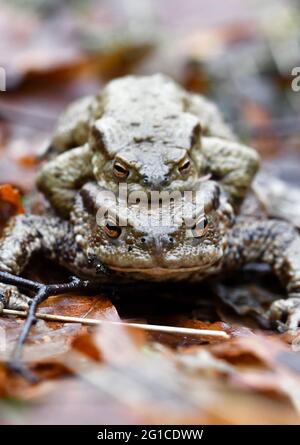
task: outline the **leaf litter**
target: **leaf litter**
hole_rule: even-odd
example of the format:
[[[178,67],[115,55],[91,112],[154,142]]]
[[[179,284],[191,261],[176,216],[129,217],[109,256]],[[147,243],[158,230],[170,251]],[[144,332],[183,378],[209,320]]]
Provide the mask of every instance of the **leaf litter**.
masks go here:
[[[79,323],[67,323],[38,321],[32,330],[29,341],[25,348],[25,360],[42,380],[33,386],[9,372],[5,365],[9,353],[20,331],[23,319],[10,316],[0,317],[0,325],[5,331],[7,351],[0,350],[0,423],[54,424],[61,423],[123,424],[127,423],[266,424],[300,424],[300,359],[298,339],[300,332],[280,334],[260,329],[257,323],[266,307],[282,291],[277,284],[271,283],[267,275],[255,279],[245,271],[246,282],[232,277],[221,282],[219,288],[202,285],[190,291],[185,286],[167,291],[160,289],[145,291],[142,297],[132,290],[113,301],[108,295],[63,295],[50,298],[41,305],[40,311],[44,313],[112,321],[126,321],[225,331],[230,336],[228,340],[205,337],[156,333],[106,323],[100,327],[83,326]],[[32,37],[43,24],[38,15],[27,14],[23,21],[15,20],[5,36],[11,36],[3,46],[2,59],[13,53],[12,47],[20,50],[20,34],[31,43],[30,50],[18,62],[16,57],[11,60],[9,86],[12,93],[0,101],[0,150],[1,164],[0,211],[1,229],[13,214],[25,211],[41,212],[43,205],[34,191],[34,179],[39,163],[40,148],[45,143],[56,117],[68,102],[78,96],[89,93],[106,78],[114,75],[124,63],[125,50],[108,52],[99,44],[92,55],[86,48],[79,47],[76,38],[71,45],[60,45],[71,50],[58,56],[54,48],[43,54],[42,42],[35,41]],[[243,102],[242,113],[246,121],[253,127],[265,128],[273,125],[272,118],[266,106],[249,101]],[[25,275],[43,281],[56,281],[66,277],[67,272],[43,260],[29,265]],[[276,156],[281,146],[280,138],[272,133],[271,137],[262,134],[258,144],[253,135],[251,142],[259,148],[276,165]],[[0,21],[5,22],[11,13],[8,6],[1,11]],[[44,43],[48,41],[52,24],[44,30]],[[56,92],[45,91],[44,86],[53,82]],[[69,43],[68,35],[73,25],[68,26],[63,38]],[[95,77],[82,79],[83,70]],[[185,54],[185,67],[189,62],[190,54]],[[141,42],[134,42],[133,48],[142,47]],[[97,42],[97,38],[88,36],[89,42]],[[39,111],[47,108],[47,117]],[[187,72],[174,66],[176,72]],[[184,84],[192,79],[182,78]]]

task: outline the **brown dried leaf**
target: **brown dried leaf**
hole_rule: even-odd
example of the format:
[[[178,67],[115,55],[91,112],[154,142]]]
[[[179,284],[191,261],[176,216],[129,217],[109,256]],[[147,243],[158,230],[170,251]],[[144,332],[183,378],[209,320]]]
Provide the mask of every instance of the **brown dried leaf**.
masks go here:
[[[1,231],[10,218],[15,215],[24,213],[24,209],[19,191],[10,185],[8,184],[0,185],[0,229]]]
[[[2,184],[4,185],[0,185],[0,209],[4,204],[8,204],[12,206],[13,206],[15,215],[16,214],[20,214],[24,213],[24,209],[19,191],[15,189],[15,188],[8,184]]]
[[[107,297],[101,295],[91,296],[69,295],[65,294],[65,295],[54,296],[47,299],[40,307],[40,311],[43,313],[78,317],[85,318],[91,318],[114,321],[120,321],[118,313],[115,307]]]
[[[92,356],[88,330],[79,323],[70,323],[48,322],[39,320],[36,325],[32,328],[29,339],[24,349],[24,360],[36,369],[39,375],[48,378],[65,374],[67,369],[60,364],[63,360],[64,355],[70,350],[71,344],[83,353]],[[107,298],[99,296],[92,297],[66,295],[51,297],[42,304],[39,311],[50,314],[74,316],[84,318],[86,317],[91,318],[115,321],[119,321],[119,317],[115,308]],[[2,317],[0,320],[0,327],[5,330],[6,340],[6,347],[5,351],[0,352],[0,361],[4,362],[9,359],[14,344],[20,334],[21,328],[25,320],[11,317]]]

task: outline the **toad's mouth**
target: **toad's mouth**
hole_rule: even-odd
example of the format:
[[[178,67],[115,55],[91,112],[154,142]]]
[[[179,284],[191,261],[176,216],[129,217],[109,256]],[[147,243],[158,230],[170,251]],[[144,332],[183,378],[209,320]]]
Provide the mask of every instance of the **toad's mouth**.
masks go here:
[[[191,267],[169,268],[162,267],[142,268],[131,268],[129,267],[127,268],[110,266],[109,268],[117,272],[128,273],[140,273],[153,276],[162,276],[166,275],[175,274],[185,273],[204,270],[212,266],[214,264],[210,263],[209,264],[198,266]]]

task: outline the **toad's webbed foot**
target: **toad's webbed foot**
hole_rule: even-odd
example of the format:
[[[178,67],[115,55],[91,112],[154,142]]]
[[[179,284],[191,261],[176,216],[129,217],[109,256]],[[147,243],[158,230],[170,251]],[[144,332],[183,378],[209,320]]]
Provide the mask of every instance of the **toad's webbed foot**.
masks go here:
[[[21,310],[23,311],[28,309],[31,299],[27,296],[19,292],[19,290],[14,286],[4,285],[0,283],[0,314],[4,308],[8,308],[6,309]]]
[[[226,260],[229,267],[234,268],[253,262],[268,264],[286,288],[288,299],[274,301],[266,315],[267,318],[276,325],[278,329],[282,331],[287,329],[294,330],[300,327],[300,240],[298,232],[293,226],[286,222],[274,219],[265,220],[263,219],[258,220],[253,217],[237,217],[236,223],[232,229],[229,239],[229,246]]]
[[[300,325],[300,293],[298,298],[279,299],[273,302],[267,314],[269,320],[277,326],[278,330],[282,331],[291,330],[296,330]]]

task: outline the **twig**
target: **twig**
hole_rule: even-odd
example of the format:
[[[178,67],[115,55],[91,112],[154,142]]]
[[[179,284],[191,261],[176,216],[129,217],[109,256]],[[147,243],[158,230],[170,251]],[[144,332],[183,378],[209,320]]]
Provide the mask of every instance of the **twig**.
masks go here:
[[[149,331],[153,331],[160,332],[177,334],[202,336],[217,337],[227,339],[231,337],[224,331],[188,328],[182,327],[159,325],[155,325],[140,323],[134,323],[102,320],[87,318],[75,317],[40,313],[36,313],[35,318],[47,321],[51,321],[73,323],[80,323],[86,325],[100,325],[107,324],[118,325],[126,327],[132,327]],[[27,317],[27,311],[22,311],[5,309],[1,312],[5,315],[13,315],[23,317]]]

